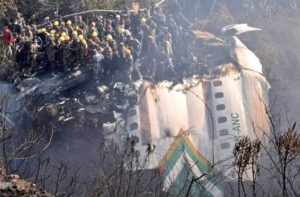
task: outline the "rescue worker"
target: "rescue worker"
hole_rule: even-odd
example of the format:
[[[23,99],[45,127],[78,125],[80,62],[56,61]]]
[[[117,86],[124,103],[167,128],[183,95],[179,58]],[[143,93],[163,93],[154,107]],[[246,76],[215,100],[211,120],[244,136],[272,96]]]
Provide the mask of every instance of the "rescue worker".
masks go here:
[[[67,20],[66,25],[67,30],[70,37],[72,36],[73,29],[72,25],[72,21],[71,20]]]
[[[143,56],[147,53],[148,49],[148,38],[150,35],[150,28],[146,23],[146,18],[142,17],[140,21],[140,27],[143,35],[142,44],[141,55]]]
[[[115,33],[113,29],[112,25],[107,25],[107,26],[104,32],[104,36],[112,35],[110,36],[115,37]]]
[[[92,37],[92,33],[95,32],[97,32],[98,35],[98,31],[96,27],[96,23],[95,22],[91,22],[89,27],[88,27],[86,32],[88,40],[89,39]]]
[[[143,64],[143,70],[145,74],[150,80],[153,79],[154,79],[156,71],[156,63],[159,52],[155,39],[153,36],[148,36],[148,40],[149,46],[148,50],[146,54],[143,58],[142,60]]]
[[[13,54],[12,49],[12,47],[14,43],[14,38],[11,31],[9,30],[8,26],[4,26],[2,33],[2,43],[4,47],[4,48],[6,51],[9,58],[11,58]]]
[[[58,21],[54,21],[53,24],[53,29],[58,33],[62,32],[61,31],[60,27],[59,26],[59,22]]]
[[[113,70],[111,69],[113,68],[112,61],[113,55],[113,51],[107,42],[105,45],[103,53],[104,58],[102,62],[103,70],[103,75],[101,79],[104,84],[108,86],[111,84],[112,80],[112,76],[111,74]]]
[[[93,32],[92,35],[92,36],[91,40],[95,43],[99,45],[101,44],[101,42],[99,38],[98,37],[98,33],[97,32]]]
[[[47,58],[49,62],[50,67],[51,65],[52,70],[56,68],[57,66],[57,58],[56,60],[58,49],[57,45],[55,43],[54,37],[51,37],[51,39],[49,41],[47,49]]]
[[[133,64],[133,57],[132,57],[130,49],[126,48],[125,51],[125,60],[122,66],[124,70],[125,76],[124,74],[125,78],[125,82],[127,82],[131,83],[132,82],[132,78]]]
[[[76,25],[83,31],[85,32],[83,33],[86,33],[87,27],[86,23],[84,21],[83,23],[82,16],[79,15],[77,18],[77,24]],[[77,30],[78,32],[78,29]]]
[[[126,42],[126,44],[130,50],[132,54],[134,60],[135,60],[139,57],[141,50],[141,44],[135,37],[134,39],[130,33],[127,37]]]
[[[36,68],[37,59],[39,46],[37,42],[37,39],[34,38],[30,44],[29,53],[28,52],[27,63],[30,65],[31,69],[31,70],[35,70]]]
[[[80,55],[81,49],[81,44],[79,39],[78,38],[76,30],[75,32],[74,30],[72,34],[73,36],[71,40],[70,47],[72,60],[74,61],[71,63],[75,65],[73,66],[78,66],[76,65],[80,64],[81,60],[81,53]]]
[[[17,12],[16,17],[14,21],[14,25],[13,32],[14,33],[17,35],[19,35],[23,34],[25,27],[26,26],[24,18],[21,15],[21,13]]]
[[[112,35],[108,34],[106,37],[106,41],[109,45],[112,50],[115,51],[116,51],[116,43],[113,38]]]
[[[81,48],[80,46],[81,50],[80,49],[81,53],[80,51],[81,55],[81,61],[83,61],[88,55],[88,45],[86,41],[82,35],[81,35],[79,36],[78,37],[78,38],[80,42],[81,46],[80,44]]]
[[[99,83],[99,79],[102,75],[102,63],[101,63],[104,58],[104,56],[96,49],[94,49],[93,52],[92,62],[95,75],[94,75],[96,78],[96,82]]]

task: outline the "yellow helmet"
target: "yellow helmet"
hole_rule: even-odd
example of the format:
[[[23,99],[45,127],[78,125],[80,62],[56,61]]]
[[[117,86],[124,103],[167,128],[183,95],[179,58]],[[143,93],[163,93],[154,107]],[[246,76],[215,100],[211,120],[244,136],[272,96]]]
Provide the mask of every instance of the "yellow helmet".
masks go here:
[[[62,32],[61,35],[61,37],[64,37],[68,34],[66,32]]]
[[[59,22],[57,21],[56,21],[52,24],[55,26],[59,26]]]
[[[65,23],[70,26],[71,24],[72,26],[72,21],[70,20],[69,20]]]
[[[106,37],[107,42],[108,41],[112,41],[113,39],[112,35],[108,34]]]
[[[65,39],[62,35],[59,39],[60,43],[61,42],[65,41]]]
[[[43,28],[39,30],[39,33],[45,33],[46,32],[46,28]]]
[[[79,35],[78,38],[79,40],[83,40],[84,38],[84,36],[83,35]]]
[[[140,21],[141,25],[142,25],[146,24],[146,20],[147,22],[146,18],[142,17]]]
[[[55,37],[55,34],[50,33],[50,37]]]
[[[78,35],[77,31],[73,31],[72,34],[73,36],[77,36]]]
[[[76,30],[80,29],[78,25],[77,25],[74,27],[74,30],[78,31]]]
[[[121,27],[121,28],[118,29],[119,34],[120,33],[124,33],[125,31],[125,29]]]
[[[55,34],[56,32],[55,28],[54,30],[53,28],[51,31],[50,29],[50,34]]]
[[[93,32],[92,35],[93,37],[97,37],[98,36],[97,32]]]

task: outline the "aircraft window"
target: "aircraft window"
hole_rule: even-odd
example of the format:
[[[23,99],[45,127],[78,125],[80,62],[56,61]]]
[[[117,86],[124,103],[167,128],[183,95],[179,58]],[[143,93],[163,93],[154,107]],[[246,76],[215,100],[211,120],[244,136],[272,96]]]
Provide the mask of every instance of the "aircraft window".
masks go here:
[[[130,130],[132,131],[137,129],[138,128],[138,124],[136,123],[132,123],[130,126]]]
[[[130,110],[128,115],[131,117],[131,116],[135,116],[137,114],[136,111],[137,110]]]
[[[214,81],[213,84],[215,87],[221,86],[222,85],[222,81]]]
[[[219,131],[219,135],[222,136],[228,135],[229,131],[227,129],[223,129]]]
[[[216,106],[216,108],[218,111],[225,110],[225,105],[224,104],[220,104]]]
[[[230,144],[228,143],[222,143],[221,145],[221,149],[226,149],[230,148]]]
[[[215,93],[215,98],[223,98],[224,97],[224,93],[220,92],[216,92],[218,93]]]
[[[227,118],[225,117],[219,117],[218,119],[218,123],[223,123],[227,122]]]

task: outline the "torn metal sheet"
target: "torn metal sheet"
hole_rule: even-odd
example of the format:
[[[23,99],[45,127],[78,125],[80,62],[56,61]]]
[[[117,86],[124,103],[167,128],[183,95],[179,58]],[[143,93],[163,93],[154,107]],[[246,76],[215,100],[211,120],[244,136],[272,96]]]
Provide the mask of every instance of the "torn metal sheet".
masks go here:
[[[261,63],[259,58],[241,42],[238,38],[234,36],[232,39],[230,45],[231,43],[230,55],[234,62],[238,64],[239,65],[241,69],[246,69],[258,72],[258,73],[263,74],[263,67]]]
[[[221,32],[226,34],[237,35],[242,34],[247,32],[256,31],[260,31],[263,29],[259,28],[248,26],[248,24],[231,24],[233,25],[229,25],[222,28]]]

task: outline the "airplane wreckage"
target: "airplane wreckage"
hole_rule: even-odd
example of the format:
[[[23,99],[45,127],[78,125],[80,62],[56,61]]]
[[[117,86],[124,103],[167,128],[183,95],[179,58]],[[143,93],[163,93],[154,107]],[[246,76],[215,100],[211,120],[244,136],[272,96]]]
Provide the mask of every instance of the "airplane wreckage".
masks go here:
[[[136,84],[138,97],[136,105],[129,109],[126,118],[120,118],[117,122],[104,124],[108,132],[113,127],[118,127],[115,133],[105,136],[110,143],[114,143],[124,146],[129,137],[133,142],[139,162],[144,164],[143,169],[159,169],[164,181],[164,188],[170,194],[176,195],[185,188],[190,186],[192,177],[201,177],[204,182],[201,189],[196,186],[191,188],[190,195],[195,196],[223,196],[224,182],[237,181],[237,172],[233,165],[233,152],[236,142],[244,136],[254,139],[258,138],[267,143],[266,135],[269,131],[269,122],[267,111],[269,99],[268,94],[270,86],[263,74],[263,68],[259,58],[240,41],[238,37],[232,36],[230,42],[226,43],[231,61],[226,64],[220,65],[211,69],[208,75],[200,77],[196,75],[183,79],[181,84],[175,84],[171,81],[162,81],[154,84],[148,81],[141,81]],[[225,42],[210,33],[195,31],[195,35],[212,46],[216,46]],[[251,169],[248,169],[243,178],[245,180],[251,180]],[[247,30],[248,26],[242,25],[244,34]],[[261,29],[251,29],[248,31],[256,31]],[[241,34],[236,29],[235,35]],[[236,26],[229,26],[226,28],[231,29]],[[214,40],[212,44],[208,40]]]
[[[263,74],[263,67],[258,57],[250,50],[235,36],[230,37],[230,41],[226,42],[219,38],[207,32],[194,31],[194,35],[206,45],[212,47],[225,46],[230,62],[211,68],[208,75],[195,75],[181,79],[183,83],[176,83],[172,81],[161,81],[156,83],[141,79],[131,84],[115,83],[114,89],[118,97],[129,98],[124,102],[110,103],[114,100],[106,86],[98,86],[99,97],[87,94],[83,96],[86,101],[92,101],[87,105],[73,98],[74,102],[79,103],[75,110],[88,112],[95,116],[99,114],[113,114],[114,118],[104,121],[103,128],[104,139],[106,144],[117,144],[122,150],[129,138],[134,144],[135,153],[140,163],[145,163],[142,169],[158,169],[164,180],[164,189],[171,193],[175,194],[184,187],[188,187],[186,180],[192,177],[200,177],[205,181],[201,188],[192,185],[190,194],[197,196],[201,194],[205,196],[223,196],[224,183],[237,180],[237,173],[233,166],[233,150],[237,141],[244,136],[248,136],[253,139],[258,138],[266,142],[265,135],[269,133],[269,121],[266,110],[268,106],[268,93],[270,86]],[[24,99],[31,104],[43,103],[39,109],[40,110],[54,106],[46,103],[51,100],[59,100],[57,105],[63,105],[73,99],[60,98],[59,94],[85,81],[94,72],[86,68],[73,70],[43,79],[31,79],[21,82],[17,90],[7,84],[1,84],[1,93],[2,97],[6,96],[5,102],[2,106],[2,116],[10,127],[26,128],[26,106]],[[234,30],[236,36],[247,31],[247,25],[233,26],[224,27],[222,31]],[[58,121],[66,122],[74,118],[64,114],[59,116]],[[107,105],[89,104],[96,100],[106,101]],[[249,169],[244,178],[251,181],[251,169]],[[243,28],[240,33],[235,27]],[[261,30],[251,28],[248,31],[254,31]],[[17,117],[12,111],[19,111]]]

